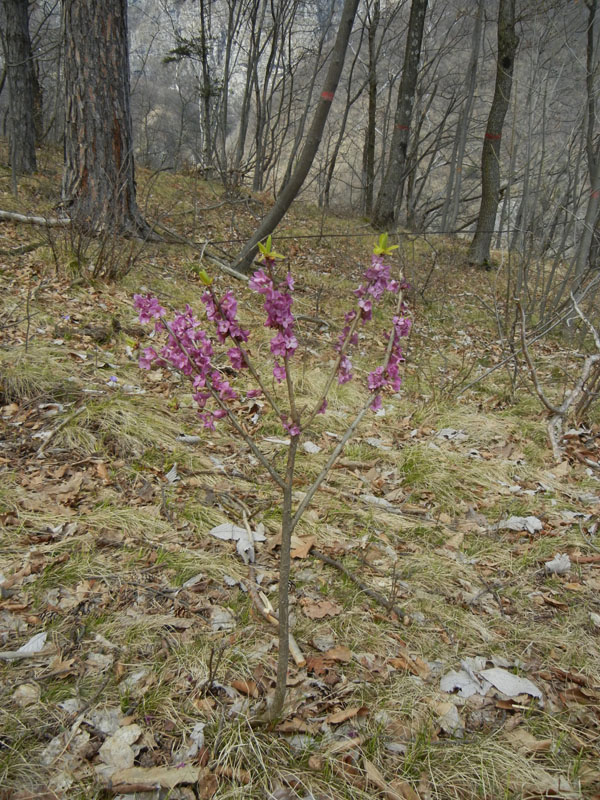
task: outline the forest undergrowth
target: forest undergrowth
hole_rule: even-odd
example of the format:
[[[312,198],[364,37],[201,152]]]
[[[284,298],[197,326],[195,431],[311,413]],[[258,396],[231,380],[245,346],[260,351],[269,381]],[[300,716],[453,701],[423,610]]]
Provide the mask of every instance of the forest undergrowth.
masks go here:
[[[545,417],[523,362],[482,375],[506,355],[493,313],[506,271],[501,253],[489,274],[467,266],[465,242],[430,240],[400,235],[393,265],[412,284],[409,301],[414,322],[400,394],[385,396],[382,411],[367,416],[296,529],[290,590],[294,635],[306,663],[290,663],[286,712],[275,727],[256,723],[274,689],[277,632],[258,611],[276,605],[281,496],[249,450],[224,424],[209,432],[199,426],[189,390],[177,375],[137,367],[148,337],[132,309],[133,292],[151,292],[175,308],[188,302],[201,313],[200,252],[182,245],[77,240],[68,232],[4,223],[0,226],[0,527],[0,797],[4,800],[99,798],[390,798],[600,798],[600,447],[598,409],[566,431],[563,460],[556,464],[547,439]],[[364,222],[299,204],[276,233],[275,241],[297,281],[296,304],[300,345],[295,377],[301,398],[316,396],[351,293],[369,258],[375,236]],[[228,197],[194,175],[142,174],[147,216],[191,239],[218,241],[226,256],[252,230],[270,198]],[[295,501],[318,472],[366,394],[363,388],[375,344],[361,340],[356,360],[358,381],[335,388],[326,414],[302,436]],[[50,153],[40,175],[23,180],[15,200],[6,169],[0,175],[1,207],[50,214],[59,190],[59,172]],[[535,345],[539,378],[552,398],[560,399],[577,362],[562,329]],[[278,466],[285,462],[286,433],[258,399],[240,401],[236,409],[264,453]],[[233,279],[206,265],[220,291],[234,287],[257,360],[269,355],[259,298]],[[210,533],[225,522],[242,527],[246,520],[256,535],[256,561],[250,568],[240,559],[235,544]],[[126,274],[115,284],[92,278],[100,252]]]

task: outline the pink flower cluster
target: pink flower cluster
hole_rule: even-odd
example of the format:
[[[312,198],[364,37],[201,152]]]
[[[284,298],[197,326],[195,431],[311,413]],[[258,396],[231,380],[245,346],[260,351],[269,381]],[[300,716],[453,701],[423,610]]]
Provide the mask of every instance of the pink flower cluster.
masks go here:
[[[255,272],[249,283],[251,289],[264,296],[264,306],[267,316],[264,326],[278,330],[270,342],[270,349],[275,358],[273,374],[277,381],[281,383],[285,378],[285,366],[279,362],[277,358],[287,359],[293,356],[298,346],[298,342],[294,332],[294,317],[291,311],[293,300],[291,293],[294,287],[293,277],[288,273],[284,281],[276,289],[271,276],[262,269]],[[265,264],[271,273],[273,263],[271,259],[265,258]]]
[[[407,337],[410,333],[412,322],[411,318],[394,316],[393,321],[393,343],[387,367],[381,366],[369,373],[367,381],[368,387],[372,392],[378,392],[371,407],[374,411],[381,408],[382,402],[380,391],[388,385],[394,393],[400,390],[402,381],[399,371],[400,364],[405,361],[400,343],[401,339]]]
[[[190,306],[186,305],[185,311],[175,315],[171,322],[166,321],[166,312],[154,297],[134,295],[134,306],[139,312],[140,322],[146,322],[153,318],[158,320],[155,327],[157,331],[168,331],[167,341],[158,354],[154,348],[146,348],[139,360],[139,367],[149,370],[153,362],[161,366],[169,364],[193,381],[193,397],[201,412],[200,416],[206,428],[213,429],[215,421],[227,415],[226,409],[220,407],[210,412],[204,412],[207,402],[214,392],[223,403],[237,398],[238,394],[213,366],[212,361],[214,353],[211,339],[201,327]],[[247,340],[248,332],[240,329],[236,319],[237,305],[230,292],[219,303],[206,301],[208,315],[215,323],[219,340],[223,342],[227,335],[236,336],[243,341]]]
[[[373,254],[371,266],[364,273],[365,283],[361,283],[354,293],[358,299],[358,304],[360,320],[363,325],[372,319],[373,302],[379,302],[386,292],[397,293],[400,288],[398,282],[390,278],[390,265],[384,264],[382,256]],[[336,349],[340,352],[348,346],[358,344],[358,335],[355,330],[350,334],[358,312],[353,310],[345,314],[345,325],[338,339]],[[338,370],[338,383],[343,384],[351,380],[353,376],[351,360],[344,351]],[[374,391],[385,386],[386,381],[379,386],[375,385],[380,378],[375,377],[368,387]]]

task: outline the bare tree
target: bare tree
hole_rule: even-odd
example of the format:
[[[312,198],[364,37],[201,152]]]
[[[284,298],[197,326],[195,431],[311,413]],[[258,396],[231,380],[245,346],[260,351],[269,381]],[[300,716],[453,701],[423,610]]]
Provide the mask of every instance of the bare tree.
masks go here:
[[[588,11],[587,44],[586,51],[586,90],[587,96],[585,142],[588,170],[590,195],[587,204],[584,224],[576,254],[576,273],[579,278],[583,275],[587,267],[600,208],[600,138],[597,138],[595,132],[597,120],[595,75],[596,65],[596,32],[595,28],[597,7],[597,0],[586,0]]]
[[[497,65],[494,95],[488,118],[482,151],[481,165],[482,195],[476,230],[469,252],[469,259],[472,264],[483,265],[489,261],[490,248],[494,230],[499,199],[500,179],[500,150],[504,121],[509,106],[515,57],[519,41],[515,28],[515,0],[499,0],[497,31],[498,42]]]
[[[302,186],[317,153],[324,129],[339,81],[352,28],[359,0],[345,0],[338,30],[322,92],[311,126],[297,164],[289,180],[278,196],[274,205],[239,255],[235,265],[236,270],[244,272],[249,270],[257,250],[258,243],[270,235],[286,213]]]
[[[449,166],[449,170],[444,203],[441,215],[441,228],[443,232],[454,229],[457,223],[462,184],[463,167],[466,149],[467,139],[472,113],[476,85],[477,71],[484,19],[484,0],[477,0],[474,23],[472,31],[470,53],[464,88],[464,99],[458,119]]]
[[[394,221],[397,200],[402,194],[411,121],[415,96],[425,17],[427,9],[427,0],[412,0],[402,74],[397,101],[393,132],[387,167],[379,192],[372,217],[372,224],[376,227],[382,229],[389,227]]]

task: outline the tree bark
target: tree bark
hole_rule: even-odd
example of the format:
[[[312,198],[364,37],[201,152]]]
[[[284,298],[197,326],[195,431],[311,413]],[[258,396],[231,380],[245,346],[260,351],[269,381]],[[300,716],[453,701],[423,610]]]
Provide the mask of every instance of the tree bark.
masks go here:
[[[95,230],[109,228],[122,233],[150,233],[136,205],[136,200],[129,92],[129,66],[126,0],[66,0],[63,4],[65,43],[65,158],[62,189],[63,205],[76,224]]]
[[[596,58],[595,19],[597,8],[597,0],[585,0],[589,10],[588,21],[586,57],[586,88],[587,94],[586,125],[586,151],[587,157],[590,194],[587,205],[583,229],[580,238],[576,256],[575,271],[578,278],[582,277],[588,265],[594,237],[594,231],[597,223],[600,210],[600,142],[594,143],[596,123],[596,101],[594,81],[595,62]]]
[[[9,141],[10,163],[14,174],[31,174],[37,169],[35,147],[36,134],[34,108],[34,95],[35,79],[29,25],[28,4],[27,0],[0,0],[0,26],[9,90]]]
[[[412,0],[405,52],[394,122],[394,128],[387,168],[379,192],[371,220],[374,227],[381,229],[387,228],[394,223],[397,198],[401,197],[405,174],[406,159],[417,80],[424,24],[427,7],[427,0]]]
[[[475,234],[469,250],[469,260],[471,264],[482,265],[488,264],[499,199],[500,175],[499,164],[502,130],[510,100],[514,62],[519,40],[515,30],[515,0],[500,0],[499,5],[497,30],[498,42],[497,68],[494,95],[488,118],[482,153],[481,167],[482,181],[482,196]]]
[[[257,250],[258,243],[270,235],[286,213],[304,183],[319,147],[325,125],[339,81],[351,32],[359,0],[345,0],[338,31],[324,85],[312,124],[297,164],[288,182],[282,189],[274,205],[241,252],[235,265],[236,270],[248,273]]]
[[[444,234],[453,231],[457,223],[462,183],[462,172],[465,155],[468,132],[471,120],[476,84],[479,53],[481,43],[484,15],[483,0],[478,0],[471,40],[470,56],[465,81],[465,100],[458,119],[452,154],[449,169],[449,174],[446,189],[446,196],[442,212],[441,229]]]
[[[364,141],[363,152],[363,201],[365,214],[370,217],[373,208],[375,173],[376,122],[377,104],[377,59],[376,38],[380,20],[380,0],[374,0],[373,7],[369,9],[368,26],[368,101],[367,124]]]

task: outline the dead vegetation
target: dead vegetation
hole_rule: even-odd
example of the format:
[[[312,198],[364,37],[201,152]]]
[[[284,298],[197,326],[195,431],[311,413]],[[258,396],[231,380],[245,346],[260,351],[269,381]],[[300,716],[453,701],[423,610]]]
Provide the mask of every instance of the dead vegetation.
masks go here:
[[[493,323],[467,295],[474,274],[455,267],[456,245],[421,297],[418,290],[431,268],[413,244],[401,254],[414,285],[415,327],[404,390],[366,420],[297,528],[291,590],[294,633],[307,665],[290,667],[286,715],[274,729],[256,724],[274,688],[276,634],[252,599],[276,603],[279,514],[278,495],[247,448],[224,425],[213,434],[198,430],[190,396],[176,377],[137,369],[138,348],[146,343],[131,308],[131,293],[147,286],[173,305],[197,301],[200,289],[189,248],[151,245],[121,284],[105,285],[66,263],[56,271],[50,248],[2,257],[0,310],[2,422],[0,504],[0,782],[2,798],[278,798],[574,798],[599,797],[600,590],[600,446],[596,418],[565,433],[563,461],[556,466],[546,436],[544,416],[524,377],[514,387],[501,369],[456,398],[457,390],[503,357]],[[346,298],[370,249],[370,240],[297,240],[281,242],[300,284],[299,313],[325,318],[332,329],[303,323],[298,382],[306,398],[318,392],[321,354],[337,333]],[[362,396],[357,383],[338,388],[325,417],[305,437],[317,447],[302,452],[297,497],[319,470]],[[155,181],[148,203],[171,212],[169,223],[190,237],[192,211],[215,202],[211,187],[180,175]],[[267,456],[281,463],[287,445],[278,424],[255,403],[239,407]],[[252,571],[241,562],[234,543],[210,534],[221,523],[245,524],[264,532]],[[207,236],[221,241],[246,224],[238,203],[227,218],[224,205],[198,220]],[[569,351],[558,338],[546,340],[537,376],[555,391],[553,368],[569,369]],[[257,299],[236,285],[258,358],[269,351]],[[1,229],[3,249],[23,247],[35,233],[7,223]],[[312,232],[315,212],[298,209],[281,234]],[[333,561],[402,610],[405,620],[368,596]],[[354,223],[330,218],[325,228],[342,232]]]

